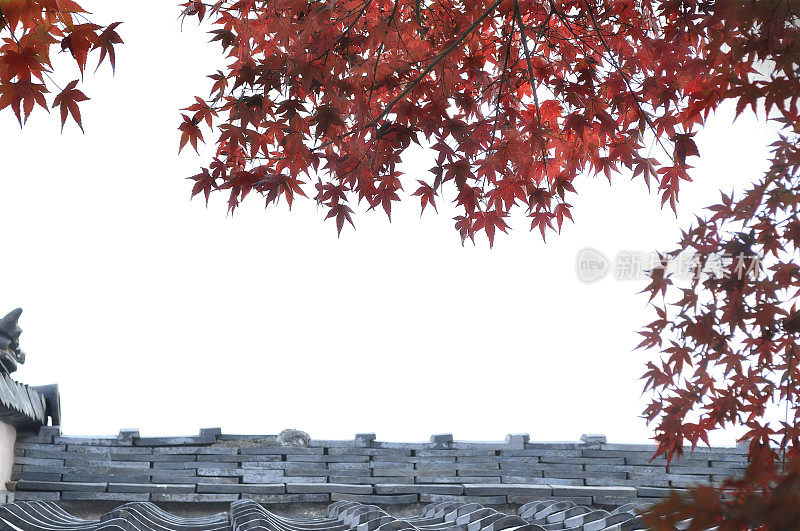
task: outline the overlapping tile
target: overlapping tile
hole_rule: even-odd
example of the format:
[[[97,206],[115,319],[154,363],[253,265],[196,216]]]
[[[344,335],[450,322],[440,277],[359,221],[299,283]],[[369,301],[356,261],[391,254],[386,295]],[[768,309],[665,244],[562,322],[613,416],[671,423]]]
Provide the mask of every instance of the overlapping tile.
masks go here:
[[[382,506],[453,501],[486,505],[522,504],[547,498],[607,508],[637,500],[652,501],[668,494],[671,488],[682,489],[697,483],[722,481],[723,477],[740,474],[748,462],[745,453],[736,447],[699,450],[673,463],[669,470],[664,459],[652,459],[652,446],[606,444],[601,436],[586,436],[580,442],[548,443],[531,442],[526,436],[513,435],[496,444],[455,441],[449,435],[436,435],[428,443],[388,443],[375,440],[371,434],[363,434],[350,441],[309,441],[305,447],[278,445],[276,436],[223,436],[218,429],[201,430],[199,436],[142,438],[136,430],[124,430],[116,437],[65,437],[49,426],[37,434],[18,438],[11,488],[15,488],[18,501],[84,500],[89,501],[224,502],[248,499],[264,504],[352,501]]]
[[[328,506],[325,516],[314,518],[293,518],[280,515],[251,500],[238,500],[231,504],[229,512],[200,517],[181,517],[168,512],[149,502],[136,502],[125,504],[95,520],[80,519],[70,514],[54,502],[22,502],[0,506],[0,528],[7,530],[38,531],[292,531],[548,531],[562,530],[577,531],[631,531],[644,528],[632,505],[609,512],[597,511],[567,502],[547,501],[523,506],[517,515],[507,514],[475,503],[445,502],[427,505],[415,517],[397,518],[378,506],[346,501],[337,502]]]

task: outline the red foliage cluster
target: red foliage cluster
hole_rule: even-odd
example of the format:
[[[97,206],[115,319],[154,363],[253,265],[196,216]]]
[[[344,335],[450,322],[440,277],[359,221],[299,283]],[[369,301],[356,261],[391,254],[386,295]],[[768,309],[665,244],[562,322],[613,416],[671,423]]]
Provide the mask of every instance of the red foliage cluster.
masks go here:
[[[46,94],[50,93],[50,87],[56,87],[59,91],[53,100],[52,107],[59,107],[63,127],[69,115],[83,130],[79,103],[88,99],[82,91],[77,89],[78,79],[61,88],[52,77],[51,53],[54,46],[70,54],[79,68],[81,75],[86,67],[89,53],[98,49],[100,54],[98,66],[108,57],[113,69],[115,65],[114,45],[123,42],[116,30],[120,22],[104,27],[93,23],[86,18],[87,12],[72,0],[0,0],[0,91],[0,110],[9,107],[13,110],[21,126],[26,121],[36,105],[49,110]]]
[[[782,464],[800,453],[799,352],[800,232],[799,115],[800,0],[440,0],[218,0],[212,3],[185,1],[183,15],[212,20],[214,37],[230,62],[214,75],[210,98],[197,98],[183,117],[181,147],[201,141],[203,125],[219,135],[213,160],[194,178],[193,194],[226,191],[230,211],[255,190],[270,204],[305,197],[313,182],[313,199],[327,207],[340,232],[358,203],[390,213],[407,181],[397,165],[413,142],[431,147],[437,161],[428,180],[413,180],[422,210],[443,195],[457,204],[456,227],[463,241],[483,231],[492,244],[497,231],[508,231],[510,214],[517,208],[543,236],[572,218],[568,195],[577,193],[579,175],[628,173],[657,185],[663,204],[674,206],[682,180],[689,180],[687,158],[698,155],[693,133],[723,101],[735,101],[737,114],[747,108],[760,109],[784,125],[769,172],[741,197],[727,196],[682,237],[678,250],[662,255],[663,261],[691,258],[695,273],[686,286],[679,285],[665,265],[654,269],[647,291],[659,317],[644,330],[641,347],[661,350],[663,359],[648,366],[646,386],[655,396],[644,416],[656,425],[658,452],[669,459],[704,441],[713,429],[739,424],[748,427],[752,465],[744,482],[726,484],[739,494],[723,504],[723,492],[712,485],[654,511],[666,521],[692,510],[698,527],[745,510],[753,527],[765,524],[752,515],[777,499],[798,501],[795,470],[783,470]],[[786,407],[785,420],[777,425],[767,421],[770,406]],[[665,165],[649,154],[653,148],[664,154]]]
[[[800,524],[800,461],[792,460],[782,475],[757,473],[758,467],[751,467],[743,480],[725,481],[723,489],[702,485],[692,489],[686,497],[675,493],[644,516],[646,521],[656,531],[674,531],[680,529],[689,531],[715,529],[719,531],[735,531],[759,529],[767,529],[773,531],[796,531]]]
[[[681,455],[685,444],[707,443],[709,431],[736,425],[746,427],[751,463],[744,480],[695,489],[687,499],[674,498],[654,511],[654,523],[661,530],[691,515],[694,530],[718,524],[720,529],[797,529],[800,524],[800,462],[800,303],[800,212],[800,116],[797,109],[800,96],[797,61],[800,50],[800,1],[696,2],[690,10],[685,2],[669,2],[683,15],[664,33],[694,44],[713,77],[701,76],[680,89],[694,94],[699,103],[703,93],[712,101],[735,100],[737,115],[747,107],[762,109],[785,127],[774,145],[770,169],[740,196],[725,195],[684,234],[676,249],[663,255],[663,263],[652,271],[650,285],[646,288],[658,317],[643,330],[641,347],[661,350],[659,363],[650,363],[644,378],[654,397],[644,413],[648,421],[655,423],[659,455]],[[686,259],[694,266],[686,282],[679,281],[666,265]],[[703,103],[700,110],[704,115],[712,105]]]
[[[639,347],[660,349],[661,361],[647,364],[646,387],[654,397],[644,413],[649,422],[655,422],[658,453],[670,457],[682,454],[686,441],[694,448],[698,443],[708,443],[708,433],[721,427],[746,426],[751,462],[745,481],[733,481],[716,488],[705,487],[694,490],[689,501],[674,498],[661,509],[666,521],[674,523],[693,511],[700,522],[727,523],[722,529],[796,529],[800,522],[800,460],[800,321],[800,267],[797,262],[800,249],[800,144],[782,137],[776,144],[771,170],[738,200],[724,194],[720,203],[709,207],[710,215],[685,232],[678,248],[664,255],[661,266],[653,270],[648,291],[658,317],[641,332],[644,338]],[[690,279],[682,283],[667,266],[680,258],[692,264]],[[737,495],[723,502],[726,489]],[[788,518],[796,527],[777,525]],[[732,522],[750,522],[744,527],[735,527]],[[784,469],[786,461],[795,460],[791,468]]]
[[[681,453],[684,439],[693,446],[706,441],[708,431],[738,423],[750,429],[745,437],[755,445],[774,445],[775,456],[800,452],[800,344],[800,313],[797,306],[800,293],[800,266],[796,263],[800,248],[800,144],[783,139],[776,142],[772,166],[765,176],[737,200],[723,194],[721,203],[708,207],[711,213],[706,219],[698,217],[696,224],[684,234],[678,249],[664,255],[664,263],[652,272],[648,290],[659,318],[641,332],[644,338],[639,347],[661,349],[664,354],[660,364],[650,363],[645,378],[656,396],[646,411],[647,420],[657,420],[659,452],[670,456]],[[667,267],[667,262],[681,258],[691,261],[692,273],[688,282],[673,281],[674,272]],[[787,407],[785,422],[772,428],[766,419],[767,408],[779,402]]]
[[[340,231],[356,203],[363,202],[368,209],[382,208],[388,216],[406,182],[397,164],[412,142],[432,147],[436,160],[429,181],[420,181],[415,193],[423,208],[444,193],[458,205],[456,226],[463,240],[483,231],[492,244],[496,230],[507,231],[509,214],[516,206],[528,216],[533,230],[559,230],[572,213],[568,195],[576,192],[575,178],[588,173],[610,176],[626,169],[649,184],[656,179],[664,202],[674,206],[681,180],[688,180],[686,158],[697,154],[691,131],[721,99],[719,84],[730,85],[748,74],[747,68],[720,64],[709,70],[704,54],[696,51],[699,35],[676,37],[671,30],[692,9],[684,2],[643,2],[615,0],[477,0],[473,1],[369,0],[310,1],[306,0],[227,1],[208,4],[197,1],[183,3],[184,14],[214,21],[213,40],[219,43],[230,62],[225,70],[211,75],[213,85],[210,98],[198,98],[183,116],[181,146],[202,140],[201,126],[215,127],[219,137],[214,160],[195,177],[194,194],[226,190],[231,211],[254,189],[271,203],[305,196],[314,181],[314,200],[327,206]],[[649,153],[657,143],[671,162],[663,167]]]

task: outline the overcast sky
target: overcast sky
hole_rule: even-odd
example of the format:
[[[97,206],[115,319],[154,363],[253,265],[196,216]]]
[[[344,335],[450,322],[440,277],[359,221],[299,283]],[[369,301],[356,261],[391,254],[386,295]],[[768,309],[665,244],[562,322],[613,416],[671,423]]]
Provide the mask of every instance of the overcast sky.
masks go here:
[[[580,181],[580,197],[573,197],[575,223],[544,244],[521,223],[490,250],[484,240],[462,247],[447,207],[420,217],[417,197],[395,208],[391,225],[381,212],[357,215],[357,231],[346,229],[338,240],[335,227],[311,201],[265,210],[257,197],[230,217],[223,198],[190,201],[188,180],[207,159],[188,151],[177,157],[179,110],[210,89],[206,75],[220,67],[219,47],[191,22],[181,29],[174,1],[83,0],[98,22],[124,21],[115,78],[105,65],[82,88],[93,99],[82,106],[86,135],[69,123],[61,135],[57,116],[36,111],[21,132],[10,109],[1,113],[0,222],[3,230],[0,293],[0,313],[23,306],[21,345],[29,360],[14,376],[28,385],[60,384],[65,434],[114,434],[121,428],[138,428],[146,435],[192,434],[204,427],[220,427],[227,433],[276,433],[286,427],[301,428],[316,438],[350,438],[357,432],[376,432],[380,440],[427,440],[431,433],[452,432],[457,439],[497,440],[509,433],[529,433],[534,440],[574,440],[584,433],[604,433],[613,442],[646,442],[652,432],[639,417],[645,405],[640,378],[650,354],[632,349],[638,342],[635,331],[652,319],[641,291],[645,284],[607,279],[589,285],[578,280],[575,270],[576,254],[586,246],[612,257],[621,250],[670,250],[693,214],[718,198],[718,189],[740,189],[764,171],[772,132],[748,115],[733,123],[729,109],[718,114],[697,138],[702,158],[694,160],[696,181],[683,187],[678,219],[638,182],[621,175],[610,188],[605,178]],[[409,158],[409,179],[428,178],[425,153]],[[733,433],[711,438],[717,444],[732,444]],[[68,83],[78,72],[58,71],[57,79]]]

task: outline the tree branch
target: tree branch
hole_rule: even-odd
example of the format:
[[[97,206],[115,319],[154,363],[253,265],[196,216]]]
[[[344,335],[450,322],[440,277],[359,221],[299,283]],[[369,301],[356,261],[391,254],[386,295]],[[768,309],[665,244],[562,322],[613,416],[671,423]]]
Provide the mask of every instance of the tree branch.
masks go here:
[[[542,126],[540,108],[533,70],[525,27],[520,11],[518,1],[514,0],[514,15],[520,30],[521,42],[526,60],[529,79],[533,96],[535,106],[538,125],[541,132]],[[549,188],[549,179],[547,167],[547,153],[545,145],[542,145],[541,150],[545,173],[545,179]]]
[[[374,126],[390,113],[392,108],[406,96],[443,60],[465,40],[467,36],[491,14],[504,0],[495,0],[484,12],[484,13],[462,32],[456,40],[436,57],[415,79],[411,81],[403,91],[389,103],[378,117],[370,124],[366,127]]]

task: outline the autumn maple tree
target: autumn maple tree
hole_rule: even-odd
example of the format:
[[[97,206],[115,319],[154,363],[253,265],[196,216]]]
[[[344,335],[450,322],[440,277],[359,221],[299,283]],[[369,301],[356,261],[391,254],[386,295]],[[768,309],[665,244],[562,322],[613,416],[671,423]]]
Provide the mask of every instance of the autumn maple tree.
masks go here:
[[[670,458],[707,441],[710,430],[744,425],[751,463],[743,478],[696,488],[687,496],[673,496],[648,515],[653,526],[665,529],[688,517],[694,527],[791,529],[797,515],[785,508],[800,506],[800,311],[800,219],[799,134],[800,0],[208,0],[181,3],[182,15],[210,23],[211,41],[221,48],[227,66],[210,75],[210,96],[197,97],[181,113],[179,148],[198,148],[205,136],[214,141],[213,155],[194,177],[193,195],[226,194],[231,212],[246,198],[259,196],[268,206],[308,199],[322,205],[340,234],[359,208],[381,210],[391,218],[392,206],[406,196],[433,210],[444,200],[456,205],[455,227],[462,241],[484,234],[492,246],[498,231],[508,232],[512,217],[527,217],[530,228],[545,237],[573,218],[571,202],[585,176],[632,177],[655,189],[664,205],[675,209],[681,183],[691,177],[691,158],[700,155],[692,138],[721,103],[731,101],[737,113],[757,111],[784,127],[774,143],[770,168],[750,189],[724,196],[685,231],[675,250],[662,253],[645,289],[657,318],[643,329],[641,348],[656,350],[659,359],[648,364],[644,384],[653,397],[643,416],[655,425],[657,454]],[[82,79],[91,51],[114,66],[118,22],[100,27],[72,0],[0,0],[0,111],[8,106],[22,126],[35,107],[59,107],[62,126],[71,117],[82,128],[79,105],[87,99],[75,81],[57,82],[50,57],[55,49],[73,58]],[[435,161],[427,176],[402,174],[401,161],[413,143],[430,149]],[[693,263],[691,279],[677,279],[669,264],[688,259]]]
[[[759,526],[780,521],[769,503],[800,501],[796,456],[800,451],[798,267],[800,236],[799,119],[800,3],[796,0],[223,0],[183,2],[183,16],[211,21],[212,41],[220,45],[228,65],[211,75],[211,92],[183,110],[180,145],[197,148],[205,130],[215,135],[215,154],[196,176],[192,195],[226,193],[231,211],[255,191],[270,205],[307,198],[325,206],[340,233],[359,206],[391,212],[404,193],[419,200],[422,210],[443,200],[456,204],[455,226],[463,242],[483,232],[492,245],[497,231],[509,231],[511,214],[519,211],[543,237],[572,219],[570,202],[585,175],[632,176],[657,189],[663,204],[675,208],[681,182],[690,179],[690,157],[700,155],[692,137],[722,102],[733,101],[737,115],[750,108],[784,125],[774,145],[771,169],[743,194],[725,196],[684,233],[677,250],[662,254],[647,289],[658,318],[643,330],[642,348],[657,349],[662,359],[647,366],[646,387],[654,396],[644,416],[656,425],[657,454],[671,458],[707,440],[708,431],[733,425],[745,425],[752,463],[745,477],[721,486],[706,486],[664,504],[651,515],[653,524],[665,528],[689,514],[695,525]],[[436,160],[427,179],[403,175],[398,165],[413,142],[431,149]],[[675,283],[668,263],[689,256],[695,273],[687,284]],[[775,404],[786,408],[781,422],[767,420]]]
[[[94,23],[87,18],[89,14],[73,0],[0,0],[0,110],[10,107],[22,127],[36,106],[46,109],[59,107],[62,128],[70,116],[83,131],[79,104],[89,99],[78,87],[80,79],[60,83],[52,68],[53,51],[67,53],[78,67],[76,73],[82,79],[91,52],[96,50],[99,55],[97,68],[107,57],[113,69],[115,65],[115,45],[123,42],[117,31],[119,21],[104,27]],[[49,102],[47,94],[55,94]]]

